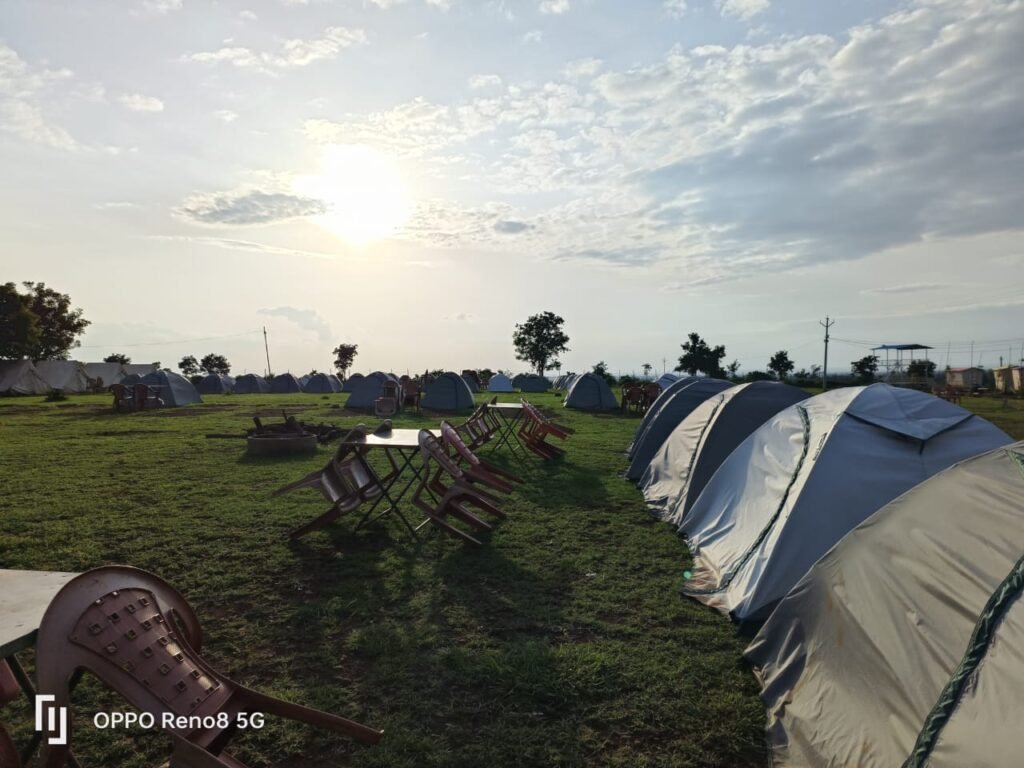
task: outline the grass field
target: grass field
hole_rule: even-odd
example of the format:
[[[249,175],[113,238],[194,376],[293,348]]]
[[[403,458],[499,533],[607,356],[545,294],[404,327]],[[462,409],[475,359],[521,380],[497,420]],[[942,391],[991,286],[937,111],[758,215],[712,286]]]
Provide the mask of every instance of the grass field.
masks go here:
[[[416,543],[389,517],[353,535],[351,519],[290,545],[285,533],[325,507],[311,490],[272,500],[269,492],[321,464],[328,454],[302,459],[247,459],[241,441],[205,438],[206,433],[241,432],[256,414],[274,418],[283,408],[305,420],[351,425],[368,418],[341,409],[344,395],[210,396],[203,405],[137,414],[112,414],[105,396],[73,398],[66,403],[43,403],[40,398],[0,399],[0,567],[74,571],[120,562],[151,570],[177,586],[193,604],[205,628],[204,654],[219,670],[252,687],[386,729],[383,743],[375,748],[276,721],[237,740],[237,756],[252,766],[600,766],[764,766],[763,714],[753,677],[739,657],[744,644],[726,619],[677,594],[689,556],[671,528],[648,517],[638,492],[619,477],[637,417],[558,412],[575,429],[564,462],[519,464],[502,452],[493,458],[529,480],[506,506],[511,518],[475,550],[432,532]],[[167,753],[167,739],[158,733],[95,731],[90,714],[117,701],[90,680],[78,688],[75,749],[85,767],[158,765]],[[1024,404],[965,399],[965,403],[1018,438],[1024,437]],[[0,714],[21,741],[31,734],[30,708],[17,703]],[[396,419],[396,426],[436,426],[439,417],[408,415]],[[530,400],[554,410],[560,399],[542,394]]]

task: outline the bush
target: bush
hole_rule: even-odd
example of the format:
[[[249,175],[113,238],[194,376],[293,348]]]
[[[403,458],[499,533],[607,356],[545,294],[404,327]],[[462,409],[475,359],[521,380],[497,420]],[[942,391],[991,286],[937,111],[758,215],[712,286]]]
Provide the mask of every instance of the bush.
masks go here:
[[[67,397],[61,389],[51,389],[45,396],[45,402],[57,402],[66,401]]]

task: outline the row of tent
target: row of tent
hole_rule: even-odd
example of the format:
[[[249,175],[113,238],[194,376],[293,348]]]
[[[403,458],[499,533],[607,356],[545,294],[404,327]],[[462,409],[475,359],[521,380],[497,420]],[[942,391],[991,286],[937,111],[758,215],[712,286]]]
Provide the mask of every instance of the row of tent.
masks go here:
[[[86,363],[66,360],[44,360],[34,362],[30,360],[1,360],[0,365],[0,394],[41,395],[53,390],[60,390],[67,394],[77,394],[104,389],[110,385],[120,383],[128,376],[139,378],[157,370],[157,366],[153,364]]]
[[[555,381],[555,389],[566,390],[565,407],[585,411],[608,411],[617,409],[620,405],[605,378],[593,373],[568,374]],[[675,374],[667,373],[655,381],[663,393],[680,379]]]
[[[694,558],[682,592],[759,631],[746,653],[763,684],[762,697],[768,708],[773,766],[1000,766],[1016,764],[1016,730],[1011,730],[1023,691],[1024,589],[1024,447],[988,421],[928,394],[882,384],[833,390],[813,397],[786,384],[759,382],[737,386],[713,379],[682,378],[670,385],[647,413],[630,447],[627,477],[638,482],[652,513],[685,535]]]

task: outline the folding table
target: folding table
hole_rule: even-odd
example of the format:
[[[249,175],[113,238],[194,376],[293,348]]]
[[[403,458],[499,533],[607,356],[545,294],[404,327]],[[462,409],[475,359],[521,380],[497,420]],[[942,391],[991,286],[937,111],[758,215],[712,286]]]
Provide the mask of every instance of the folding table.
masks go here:
[[[493,451],[506,444],[517,458],[521,458],[519,451],[516,447],[517,443],[522,449],[522,444],[517,434],[516,427],[522,417],[523,407],[522,403],[492,403],[487,405],[487,409],[496,411],[500,417],[500,428],[498,439],[490,449]]]
[[[31,680],[17,659],[15,654],[35,645],[38,629],[44,614],[52,599],[63,586],[78,574],[74,573],[0,569],[0,657],[8,663],[21,689],[34,707],[36,692]],[[42,734],[36,734],[21,756],[22,762],[26,763],[41,742]],[[72,755],[71,761],[74,766],[79,765]]]

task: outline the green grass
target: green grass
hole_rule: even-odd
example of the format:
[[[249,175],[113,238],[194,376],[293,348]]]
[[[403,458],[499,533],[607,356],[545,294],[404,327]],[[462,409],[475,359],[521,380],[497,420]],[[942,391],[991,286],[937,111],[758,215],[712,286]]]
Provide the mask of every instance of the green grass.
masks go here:
[[[64,403],[44,403],[41,398],[0,398],[0,447],[4,485],[0,500],[0,567],[78,571],[109,563],[128,563],[160,574],[187,595],[205,626],[204,654],[221,672],[258,689],[385,728],[383,744],[370,748],[277,720],[238,739],[237,755],[250,765],[419,767],[430,766],[729,766],[765,765],[762,712],[755,682],[739,656],[745,644],[725,618],[677,594],[689,555],[671,528],[648,517],[638,492],[619,477],[637,417],[563,411],[555,395],[530,396],[576,429],[563,462],[518,464],[503,452],[490,457],[529,480],[505,506],[511,517],[475,550],[431,532],[416,543],[389,517],[354,534],[351,518],[290,545],[285,534],[325,507],[311,490],[271,500],[269,492],[321,464],[329,453],[298,459],[247,459],[243,441],[204,438],[207,433],[242,432],[256,413],[271,419],[284,408],[306,420],[351,425],[371,418],[342,410],[343,395],[209,396],[202,406],[136,414],[112,414],[106,397],[75,397]],[[164,735],[93,730],[87,716],[117,700],[90,680],[77,689],[76,750],[84,765],[130,767],[159,764],[168,749]],[[965,398],[964,403],[1019,438],[1024,436],[1024,404]],[[22,741],[31,730],[29,707],[16,703],[0,713]],[[397,426],[436,426],[439,417],[408,415],[395,420]]]

